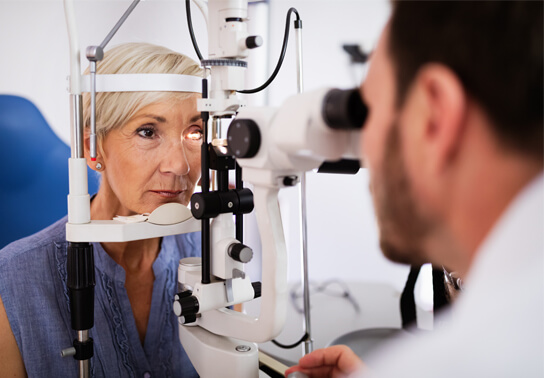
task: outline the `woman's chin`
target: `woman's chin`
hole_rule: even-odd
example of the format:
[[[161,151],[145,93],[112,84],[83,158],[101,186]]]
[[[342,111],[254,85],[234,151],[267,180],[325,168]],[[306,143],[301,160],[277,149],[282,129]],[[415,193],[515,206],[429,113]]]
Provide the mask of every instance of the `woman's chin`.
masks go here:
[[[152,212],[159,207],[169,203],[178,203],[183,205],[187,207],[189,202],[190,201],[183,198],[174,198],[176,199],[172,199],[157,201],[155,201],[151,204],[149,204],[146,206],[141,207],[144,208],[148,211],[144,211],[143,213],[150,213]]]

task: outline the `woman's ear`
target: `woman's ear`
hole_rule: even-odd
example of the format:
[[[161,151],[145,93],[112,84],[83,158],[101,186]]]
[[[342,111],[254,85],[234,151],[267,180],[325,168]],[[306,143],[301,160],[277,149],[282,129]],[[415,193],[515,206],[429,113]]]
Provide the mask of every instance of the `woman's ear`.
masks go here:
[[[100,151],[100,147],[99,149],[97,145],[97,152],[96,150],[97,155],[96,160],[93,161],[90,156],[90,132],[86,129],[84,133],[84,156],[87,161],[87,165],[92,169],[98,172],[102,172],[105,167]]]

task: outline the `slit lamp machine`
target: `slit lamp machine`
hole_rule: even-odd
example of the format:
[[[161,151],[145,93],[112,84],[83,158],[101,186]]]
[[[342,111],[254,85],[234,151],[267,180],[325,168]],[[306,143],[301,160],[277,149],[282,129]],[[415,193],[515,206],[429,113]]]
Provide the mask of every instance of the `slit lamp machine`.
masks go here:
[[[139,2],[135,0],[101,44],[86,49],[91,74],[82,75],[73,0],[64,0],[70,47],[71,141],[71,156],[69,160],[69,181],[67,239],[69,243],[67,268],[72,327],[78,333],[73,345],[60,353],[64,356],[72,356],[79,362],[79,377],[90,377],[90,359],[93,355],[93,340],[88,336],[94,322],[94,262],[91,242],[120,242],[200,231],[202,236],[202,257],[181,259],[178,270],[178,294],[172,299],[174,312],[179,317],[179,338],[199,375],[206,378],[224,376],[225,372],[234,377],[255,377],[265,375],[259,368],[258,344],[274,339],[281,331],[286,320],[287,292],[287,254],[277,193],[283,188],[301,184],[303,194],[305,189],[305,172],[316,169],[327,172],[358,171],[358,135],[367,114],[357,90],[322,89],[302,94],[302,23],[294,7],[288,11],[282,52],[276,69],[267,82],[258,88],[246,90],[244,80],[249,50],[262,45],[262,38],[247,33],[247,0],[193,0],[203,13],[208,25],[208,59],[201,57],[192,28],[190,2],[186,1],[188,24],[193,43],[205,72],[202,80],[193,77],[173,78],[180,75],[96,75],[96,68],[103,56],[103,50]],[[202,112],[204,137],[201,150],[202,192],[193,194],[190,211],[181,204],[169,204],[159,207],[142,222],[129,223],[91,220],[86,165],[83,144],[82,92],[89,91],[91,96],[91,129],[90,133],[91,159],[96,157],[95,95],[101,91],[142,90],[169,90],[177,79],[202,89],[202,98],[198,100],[198,110]],[[296,54],[298,94],[290,98],[279,108],[247,107],[237,93],[256,93],[272,82],[282,64],[290,27],[290,16],[295,13]],[[252,248],[243,244],[243,215],[255,210],[262,246],[262,282],[253,282],[243,267],[253,256]],[[228,308],[252,300],[261,297],[260,313],[257,318]],[[312,351],[306,269],[304,273],[306,318],[305,351]],[[307,261],[305,235],[305,199],[302,198],[303,261]],[[229,189],[229,171],[235,171],[236,189]],[[230,122],[225,136],[220,126]],[[209,181],[212,170],[216,180]]]

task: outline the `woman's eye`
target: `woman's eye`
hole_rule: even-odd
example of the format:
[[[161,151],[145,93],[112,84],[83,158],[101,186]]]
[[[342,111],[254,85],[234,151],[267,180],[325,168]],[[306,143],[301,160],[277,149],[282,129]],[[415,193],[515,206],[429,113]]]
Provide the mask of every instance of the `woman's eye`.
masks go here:
[[[202,141],[203,133],[201,128],[196,126],[190,128],[185,131],[184,135],[184,139],[189,141],[192,142],[196,142],[200,143]]]
[[[144,138],[149,139],[153,138],[155,134],[155,132],[153,128],[146,127],[144,128],[139,128],[137,131],[138,135]]]

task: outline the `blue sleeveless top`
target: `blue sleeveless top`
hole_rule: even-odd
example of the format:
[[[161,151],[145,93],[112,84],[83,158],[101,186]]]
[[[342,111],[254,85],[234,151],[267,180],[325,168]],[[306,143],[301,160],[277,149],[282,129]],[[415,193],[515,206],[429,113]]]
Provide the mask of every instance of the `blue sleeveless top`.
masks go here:
[[[91,377],[198,377],[179,340],[177,318],[173,312],[172,305],[177,286],[177,268],[181,258],[200,255],[200,233],[163,237],[159,254],[153,265],[155,279],[153,288],[151,309],[144,344],[141,344],[125,286],[125,272],[104,250],[99,243],[93,243],[96,274],[94,327],[89,332],[94,341],[94,356],[91,360]],[[29,377],[78,377],[78,362],[72,357],[60,358],[60,351],[71,346],[78,333],[71,328],[68,292],[66,284],[67,243],[65,239],[66,217],[38,233],[10,244],[0,251],[0,295]]]

